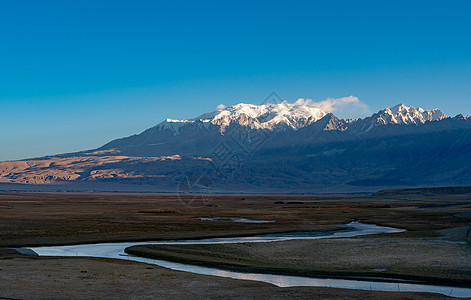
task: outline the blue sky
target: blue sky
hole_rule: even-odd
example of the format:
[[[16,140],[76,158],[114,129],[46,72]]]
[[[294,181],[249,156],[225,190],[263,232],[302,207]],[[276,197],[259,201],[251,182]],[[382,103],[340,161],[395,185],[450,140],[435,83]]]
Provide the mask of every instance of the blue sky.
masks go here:
[[[403,102],[428,109],[439,107],[448,115],[471,114],[471,1],[461,1],[178,1],[12,1],[0,1],[0,160],[17,159],[96,148],[113,139],[137,133],[168,118],[190,118],[215,109],[218,104],[230,105],[241,102],[260,103],[272,90],[288,101],[306,98],[316,101],[353,95],[374,111]]]

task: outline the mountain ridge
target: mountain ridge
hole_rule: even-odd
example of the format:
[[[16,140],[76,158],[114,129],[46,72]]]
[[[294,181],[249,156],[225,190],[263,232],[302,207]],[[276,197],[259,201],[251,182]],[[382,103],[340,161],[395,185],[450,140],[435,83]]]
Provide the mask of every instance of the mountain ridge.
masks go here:
[[[252,129],[266,129],[270,130],[288,128],[295,130],[307,126],[320,120],[328,114],[318,108],[310,106],[308,103],[299,100],[292,104],[285,101],[279,104],[273,104],[257,105],[240,103],[211,112],[192,119],[177,120],[173,119],[167,119],[154,127],[161,129],[171,129],[176,135],[180,127],[191,124],[197,124],[203,127],[207,127],[211,124],[221,126],[220,132],[223,133],[230,124],[235,122],[241,125],[250,127]],[[439,109],[427,110],[405,105],[401,103],[393,107],[384,109],[364,119],[375,118],[377,125],[402,124],[408,125],[413,124],[422,124],[428,121],[439,121],[448,117]],[[341,119],[346,123],[354,123],[363,119]]]
[[[181,120],[168,119],[138,134],[112,141],[97,149],[14,162],[0,162],[0,184],[48,185],[66,189],[76,186],[85,189],[94,185],[108,190],[133,189],[151,191],[176,191],[181,180],[190,174],[199,173],[209,178],[216,191],[276,192],[374,192],[381,189],[398,188],[410,188],[449,185],[471,185],[471,171],[468,153],[471,153],[471,117],[462,115],[447,117],[438,109],[426,110],[401,104],[381,110],[365,118],[353,119],[340,119],[333,114],[324,112],[309,102],[298,101],[294,103],[267,104],[260,106],[241,103],[205,114],[193,119]]]

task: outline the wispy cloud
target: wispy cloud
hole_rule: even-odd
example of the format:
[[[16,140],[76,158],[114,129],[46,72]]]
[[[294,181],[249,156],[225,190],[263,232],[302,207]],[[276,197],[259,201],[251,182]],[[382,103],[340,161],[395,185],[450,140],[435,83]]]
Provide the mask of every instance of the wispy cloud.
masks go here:
[[[325,100],[316,102],[310,99],[303,99],[301,98],[296,101],[296,104],[301,105],[305,105],[316,108],[328,113],[333,113],[337,116],[341,118],[355,118],[364,117],[372,113],[371,111],[366,103],[362,102],[358,97],[352,96],[337,98],[328,98]]]

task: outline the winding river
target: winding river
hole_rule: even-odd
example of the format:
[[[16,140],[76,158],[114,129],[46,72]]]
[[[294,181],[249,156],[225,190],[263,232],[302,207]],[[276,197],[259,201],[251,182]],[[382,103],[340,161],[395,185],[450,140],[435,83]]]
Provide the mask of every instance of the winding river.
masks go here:
[[[240,279],[260,281],[270,283],[282,287],[306,286],[342,288],[367,290],[390,291],[431,292],[457,297],[471,297],[471,288],[463,288],[444,286],[410,283],[406,281],[401,282],[375,281],[364,279],[314,278],[308,277],[238,272],[159,260],[144,258],[125,254],[124,249],[130,246],[148,244],[208,244],[279,241],[297,239],[316,239],[350,237],[382,233],[391,233],[404,231],[405,230],[356,222],[352,222],[342,226],[346,228],[338,231],[320,232],[301,232],[278,234],[271,234],[247,237],[217,238],[194,240],[180,240],[133,242],[108,243],[61,246],[34,247],[29,248],[41,256],[79,256],[124,259],[152,264],[175,270],[184,271],[193,273]]]

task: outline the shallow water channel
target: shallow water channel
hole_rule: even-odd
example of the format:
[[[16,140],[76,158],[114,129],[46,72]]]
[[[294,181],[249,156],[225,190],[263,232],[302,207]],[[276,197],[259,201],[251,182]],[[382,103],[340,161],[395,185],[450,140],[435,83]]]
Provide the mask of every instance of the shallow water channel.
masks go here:
[[[342,226],[346,228],[338,231],[314,232],[300,232],[262,235],[245,237],[217,238],[194,240],[180,240],[133,242],[106,243],[63,246],[34,247],[30,248],[40,256],[78,256],[123,259],[148,263],[176,270],[208,275],[266,282],[282,287],[304,286],[327,287],[355,289],[386,291],[432,292],[457,297],[471,297],[471,288],[463,288],[403,282],[374,281],[366,279],[345,279],[322,277],[318,278],[270,274],[238,272],[159,260],[139,257],[125,254],[124,249],[131,246],[149,244],[208,244],[279,241],[297,239],[316,239],[350,237],[382,233],[391,233],[404,231],[405,230],[356,222],[352,222]]]

